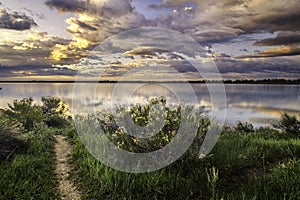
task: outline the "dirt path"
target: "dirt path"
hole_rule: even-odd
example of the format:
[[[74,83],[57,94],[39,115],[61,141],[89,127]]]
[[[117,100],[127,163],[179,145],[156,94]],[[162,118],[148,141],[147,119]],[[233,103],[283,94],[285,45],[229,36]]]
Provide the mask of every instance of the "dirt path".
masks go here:
[[[79,200],[80,198],[80,194],[76,188],[73,184],[69,179],[69,174],[71,170],[71,167],[68,162],[72,147],[71,146],[68,142],[65,137],[60,135],[56,135],[55,138],[57,142],[56,141],[55,147],[56,159],[57,161],[55,173],[57,174],[59,181],[59,185],[58,187],[61,198],[61,199],[66,200]]]

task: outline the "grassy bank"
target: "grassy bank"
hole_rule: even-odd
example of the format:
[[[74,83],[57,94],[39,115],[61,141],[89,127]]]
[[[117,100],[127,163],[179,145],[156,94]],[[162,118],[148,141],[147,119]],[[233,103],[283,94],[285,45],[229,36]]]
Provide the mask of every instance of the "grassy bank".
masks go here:
[[[194,148],[198,149],[202,136],[205,132],[210,122],[200,117],[201,127],[198,131],[198,136],[191,149],[178,160],[164,169],[153,172],[141,174],[133,174],[121,172],[105,166],[95,159],[86,149],[75,131],[69,133],[70,140],[74,145],[72,156],[74,171],[73,176],[82,190],[84,199],[222,199],[300,199],[300,144],[298,128],[299,122],[288,124],[295,119],[289,116],[283,116],[279,126],[283,131],[269,128],[262,128],[255,130],[250,123],[239,122],[236,127],[229,127],[225,130],[211,153],[203,159],[198,158]],[[164,147],[166,136],[168,141],[172,140],[172,132],[177,129],[175,123],[179,118],[177,110],[170,110],[166,112],[167,120],[166,125],[156,138],[141,142],[137,142],[132,138],[122,133],[122,129],[118,128],[110,114],[105,114],[99,117],[99,123],[112,142],[124,149],[136,152],[146,152],[157,149],[157,143]],[[148,121],[149,107],[138,106],[131,108],[130,113],[133,120],[142,125]],[[146,142],[148,147],[138,145]]]
[[[83,199],[300,199],[300,121],[295,117],[283,115],[279,123],[272,128],[264,128],[254,129],[250,123],[239,122],[233,127],[226,127],[216,145],[209,155],[202,159],[198,158],[199,147],[209,127],[217,125],[197,112],[192,115],[186,115],[192,108],[188,106],[180,106],[176,108],[166,108],[160,117],[165,117],[164,125],[158,133],[145,139],[138,139],[128,135],[123,128],[118,126],[114,118],[110,112],[103,112],[96,116],[77,118],[83,120],[95,120],[110,140],[120,148],[134,152],[151,152],[161,148],[173,140],[182,120],[188,117],[191,121],[199,124],[196,137],[190,149],[179,159],[165,168],[149,173],[135,174],[118,171],[108,167],[96,160],[86,149],[75,128],[65,114],[65,106],[60,100],[51,98],[44,98],[42,106],[32,105],[32,98],[14,102],[9,108],[0,112],[0,199],[60,199],[57,190],[57,181],[54,173],[55,161],[53,149],[54,141],[54,134],[65,134],[73,146],[71,163],[73,167],[72,178],[81,190]],[[144,126],[152,121],[152,105],[165,106],[166,100],[163,98],[151,100],[146,106],[136,105],[129,110],[121,106],[116,108],[122,116],[127,112],[135,123]],[[92,127],[85,127],[84,131],[88,134]]]
[[[80,139],[76,136],[72,141],[74,142],[73,157],[73,164],[75,168],[75,173],[79,178],[78,183],[84,192],[84,199],[221,199],[299,199],[300,195],[299,191],[300,179],[300,140],[289,138],[282,138],[282,135],[278,132],[260,129],[250,134],[235,132],[225,133],[219,140],[211,154],[205,158],[201,160],[197,158],[182,158],[164,169],[146,174],[130,174],[114,170],[105,166],[100,163],[87,152]]]
[[[0,115],[0,199],[59,199],[56,176],[54,172],[56,161],[54,151],[54,134],[61,133],[63,129],[67,124],[67,120],[63,116],[64,107],[59,99],[48,97],[42,98],[43,106],[33,104],[33,99],[29,98],[14,102],[9,105],[7,109],[1,110]]]
[[[18,154],[17,152],[11,159],[3,161],[0,164],[1,171],[0,172],[0,193],[1,199],[57,199],[58,195],[56,189],[56,182],[54,172],[55,158],[54,160],[53,147],[54,142],[53,135],[57,130],[47,128],[40,128],[29,132],[22,136],[28,147],[25,152]]]

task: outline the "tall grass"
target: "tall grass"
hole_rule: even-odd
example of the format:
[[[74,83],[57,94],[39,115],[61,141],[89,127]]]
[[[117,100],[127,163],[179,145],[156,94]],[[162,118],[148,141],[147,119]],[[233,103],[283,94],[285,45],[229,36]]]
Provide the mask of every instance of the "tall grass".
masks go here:
[[[51,129],[44,127],[37,130],[27,133],[25,137],[25,140],[28,146],[26,153],[22,154],[16,154],[12,160],[0,163],[0,193],[1,199],[57,199],[58,197],[56,189],[56,181],[53,169],[54,169],[55,161],[53,150],[53,145],[54,141],[53,136],[56,130]]]
[[[228,195],[227,199],[238,199],[242,197],[244,199],[268,199],[272,200],[283,199],[300,199],[300,159],[288,159],[288,161],[283,162],[279,164],[275,167],[269,173],[262,176],[258,174],[258,175],[245,184],[239,187],[235,188],[235,192]]]
[[[26,149],[27,145],[26,145],[25,141],[18,137],[22,134],[24,130],[23,129],[20,123],[19,123],[15,120],[11,120],[5,117],[0,113],[0,162],[4,160],[8,160],[12,158],[14,153],[18,152],[22,152],[26,151]]]
[[[259,199],[267,199],[271,198],[282,197],[282,190],[290,184],[296,184],[299,179],[300,173],[297,169],[300,155],[300,141],[296,139],[282,139],[281,135],[278,131],[278,140],[274,131],[273,136],[267,136],[268,130],[260,129],[252,134],[248,134],[236,132],[227,133],[222,136],[211,153],[204,159],[200,160],[196,157],[184,156],[179,160],[167,167],[158,171],[144,174],[131,174],[118,171],[105,166],[98,161],[86,150],[79,137],[73,138],[74,148],[72,153],[73,165],[75,169],[73,176],[77,178],[78,185],[83,189],[84,199],[193,199],[242,199],[243,195],[247,199],[251,199],[256,196]],[[293,174],[282,172],[285,177],[284,182],[278,182],[282,163],[296,162]],[[293,195],[297,195],[297,189],[298,185],[291,185],[289,192]],[[267,180],[276,180],[273,185],[265,181]],[[281,189],[277,191],[274,188],[277,180],[277,187]],[[290,197],[287,192],[287,199]]]

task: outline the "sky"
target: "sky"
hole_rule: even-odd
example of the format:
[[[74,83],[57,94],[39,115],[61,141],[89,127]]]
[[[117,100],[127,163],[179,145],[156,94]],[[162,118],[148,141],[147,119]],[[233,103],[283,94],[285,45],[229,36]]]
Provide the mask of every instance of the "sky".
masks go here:
[[[208,77],[212,79],[221,77],[225,79],[269,79],[278,78],[293,79],[300,78],[300,0],[209,0],[205,1],[195,0],[34,0],[0,0],[0,80],[74,80],[80,72],[87,79],[121,80],[125,75],[128,79],[151,77],[157,79],[175,79],[182,77],[189,80],[195,80]],[[192,40],[199,45],[197,49]],[[128,73],[136,75],[128,77]],[[195,68],[195,63],[200,64]]]

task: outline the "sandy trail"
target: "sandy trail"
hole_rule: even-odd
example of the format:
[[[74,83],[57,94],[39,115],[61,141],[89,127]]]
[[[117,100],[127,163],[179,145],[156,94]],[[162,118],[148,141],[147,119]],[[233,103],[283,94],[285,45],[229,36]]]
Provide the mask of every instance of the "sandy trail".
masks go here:
[[[62,200],[79,200],[80,198],[80,194],[79,192],[74,185],[69,179],[69,175],[71,170],[71,166],[68,162],[71,152],[72,147],[68,142],[64,136],[60,135],[55,135],[56,142],[55,146],[56,162],[57,160],[55,172],[57,176],[59,181],[59,184],[58,189]]]

